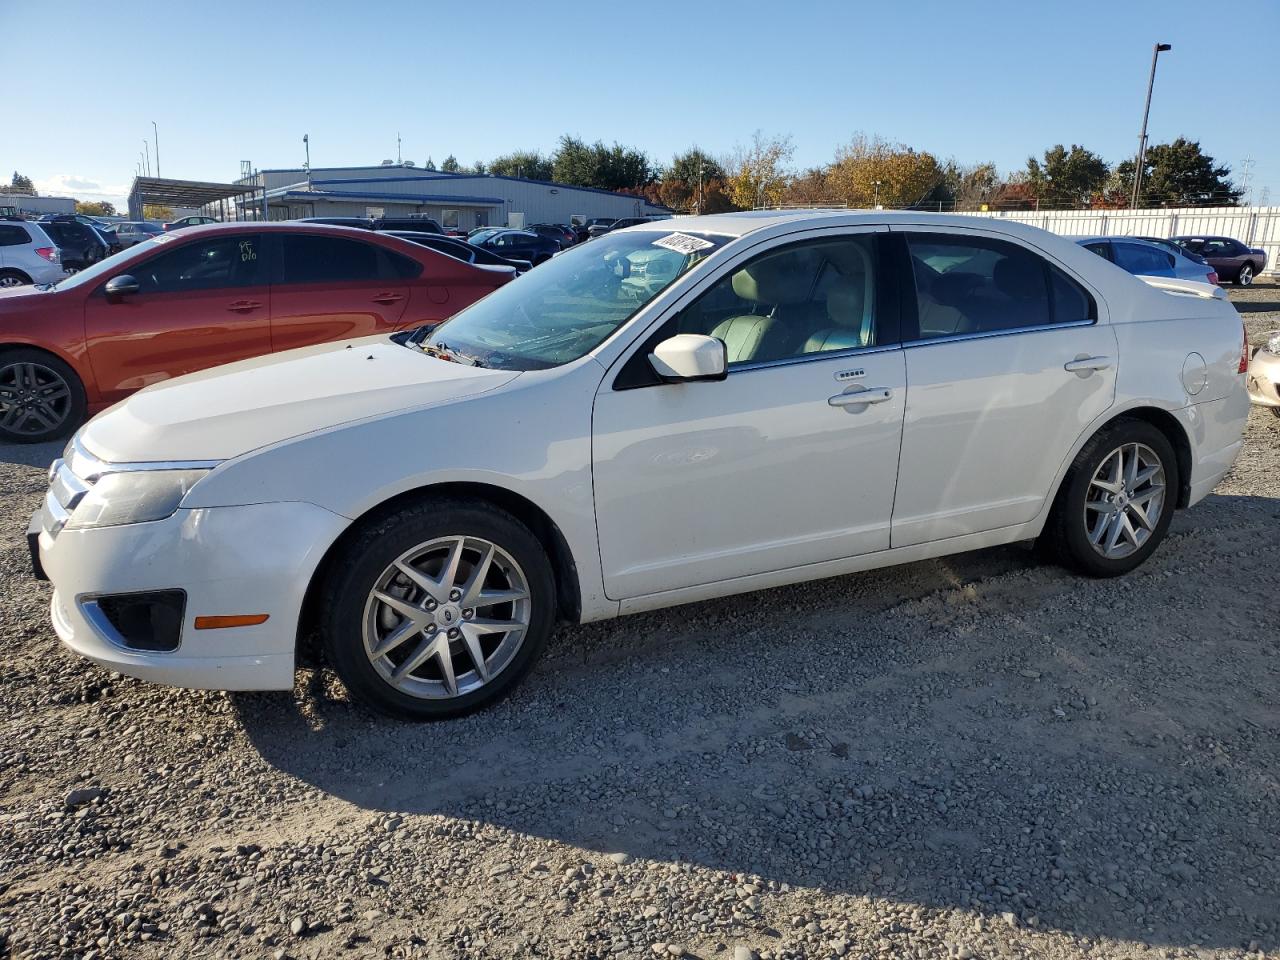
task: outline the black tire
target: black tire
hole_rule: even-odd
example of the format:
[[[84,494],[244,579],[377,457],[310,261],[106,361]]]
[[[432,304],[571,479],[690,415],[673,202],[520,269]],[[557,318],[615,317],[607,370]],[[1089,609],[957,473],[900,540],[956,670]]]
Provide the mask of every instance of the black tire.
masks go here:
[[[355,700],[389,716],[415,721],[453,718],[475,711],[503,697],[526,675],[538,658],[555,622],[556,592],[551,565],[535,534],[508,512],[489,503],[441,497],[424,499],[378,518],[357,532],[331,564],[323,593],[325,599],[320,618],[320,629],[325,655]],[[378,580],[397,558],[419,545],[450,536],[480,537],[507,552],[521,568],[528,587],[531,615],[520,646],[506,666],[477,689],[445,699],[427,699],[398,690],[376,670],[364,647],[365,606]]]
[[[1280,419],[1280,407],[1272,407],[1268,409],[1270,409],[1273,415]]]
[[[1251,263],[1247,263],[1241,267],[1236,279],[1235,283],[1240,286],[1250,286],[1254,278],[1254,269]]]
[[[19,443],[40,443],[64,438],[83,422],[86,416],[87,402],[83,384],[73,369],[59,358],[40,350],[29,347],[0,351],[0,442]],[[38,422],[32,426],[32,415],[10,424],[12,406],[28,401],[22,394],[35,395],[29,402],[37,402],[49,396],[55,377],[66,387],[65,401],[45,399],[46,406],[61,417],[49,428]],[[24,388],[18,376],[19,365],[32,365],[41,371],[36,389]],[[45,406],[39,412],[48,418]]]
[[[1046,557],[1092,577],[1112,577],[1125,574],[1142,564],[1155,550],[1166,535],[1175,509],[1180,483],[1179,471],[1176,454],[1170,441],[1162,431],[1145,421],[1122,418],[1105,427],[1085,444],[1066,473],[1038,545]],[[1090,542],[1085,519],[1085,504],[1094,475],[1118,447],[1137,443],[1154,452],[1164,472],[1164,499],[1159,515],[1149,536],[1135,551],[1121,558],[1107,558]]]
[[[4,269],[0,271],[0,288],[32,284],[32,278],[21,271],[16,269]]]

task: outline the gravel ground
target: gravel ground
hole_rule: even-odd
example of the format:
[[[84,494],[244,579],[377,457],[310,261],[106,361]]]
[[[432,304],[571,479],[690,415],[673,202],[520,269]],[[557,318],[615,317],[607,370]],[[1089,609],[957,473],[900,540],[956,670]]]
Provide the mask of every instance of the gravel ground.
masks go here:
[[[294,695],[234,695],[161,689],[105,672],[62,652],[47,624],[48,587],[31,581],[21,531],[43,491],[50,449],[0,449],[0,683],[0,957],[725,957],[1115,958],[1280,956],[1280,645],[1275,627],[1280,610],[1280,419],[1255,409],[1238,466],[1205,503],[1176,517],[1169,539],[1146,566],[1122,580],[1087,581],[1038,564],[1024,548],[1003,548],[558,632],[540,666],[507,703],[462,721],[417,727],[384,720],[352,706],[328,673],[302,670]],[[1280,286],[1232,293],[1256,338],[1280,323]]]

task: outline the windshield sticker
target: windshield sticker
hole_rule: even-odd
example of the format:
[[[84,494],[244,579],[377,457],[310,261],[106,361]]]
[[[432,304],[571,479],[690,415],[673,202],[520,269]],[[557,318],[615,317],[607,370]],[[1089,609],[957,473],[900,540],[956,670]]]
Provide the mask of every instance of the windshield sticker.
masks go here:
[[[681,233],[673,233],[653,241],[653,245],[663,247],[687,255],[714,247],[713,243],[697,237]]]

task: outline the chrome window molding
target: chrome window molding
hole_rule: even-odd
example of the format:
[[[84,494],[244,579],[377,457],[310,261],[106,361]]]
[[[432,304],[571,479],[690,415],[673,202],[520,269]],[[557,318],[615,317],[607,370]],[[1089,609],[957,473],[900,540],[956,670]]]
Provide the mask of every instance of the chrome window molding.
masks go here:
[[[851,348],[817,352],[769,360],[732,363],[728,366],[729,376],[739,372],[805,363],[809,363],[825,360],[884,353],[902,349],[904,344],[896,344]]]
[[[1086,320],[1041,324],[995,331],[986,331],[949,335],[905,341],[901,344],[902,348],[907,349],[943,343],[985,339],[1054,330],[1097,325],[1098,320],[1086,319]]]

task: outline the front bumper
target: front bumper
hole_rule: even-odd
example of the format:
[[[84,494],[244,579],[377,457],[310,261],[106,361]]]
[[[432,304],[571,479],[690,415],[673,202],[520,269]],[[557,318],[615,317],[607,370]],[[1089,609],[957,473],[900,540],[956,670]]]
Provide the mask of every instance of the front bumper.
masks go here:
[[[51,605],[51,622],[60,640],[74,652],[112,670],[141,679],[183,687],[231,690],[292,689],[298,623],[305,592],[324,553],[349,522],[344,518],[308,503],[274,503],[178,511],[162,521],[83,530],[63,529],[54,536],[43,521],[43,507],[33,522],[36,569],[42,568],[55,589]],[[131,649],[93,610],[96,597],[170,589],[185,590],[187,600],[177,649],[165,652]],[[269,618],[255,626],[195,630],[195,617],[264,614]]]
[[[1246,382],[1250,398],[1253,404],[1270,407],[1280,407],[1280,356],[1261,348],[1254,355],[1249,365]]]

